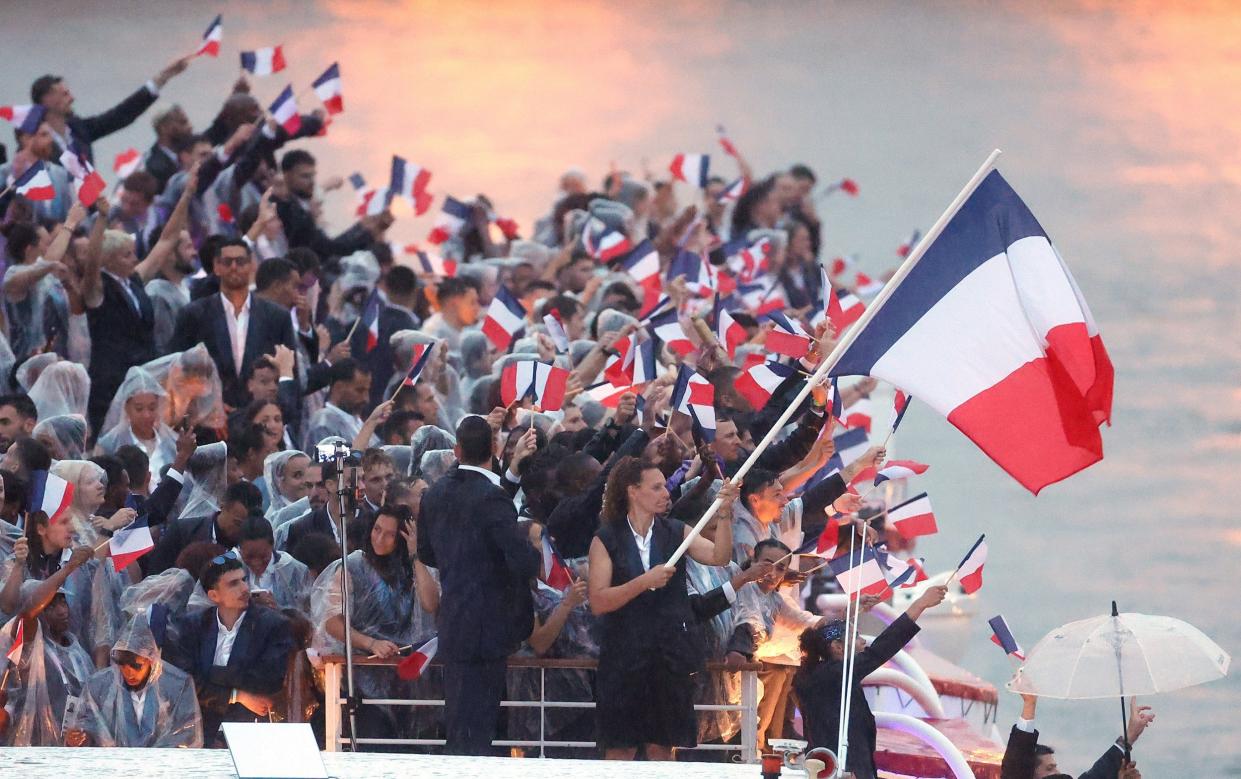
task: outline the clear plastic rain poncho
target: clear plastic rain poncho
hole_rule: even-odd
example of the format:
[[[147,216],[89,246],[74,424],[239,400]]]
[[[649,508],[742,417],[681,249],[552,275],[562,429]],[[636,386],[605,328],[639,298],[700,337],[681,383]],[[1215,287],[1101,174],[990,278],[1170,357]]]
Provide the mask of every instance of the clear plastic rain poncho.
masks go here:
[[[10,379],[13,375],[16,359],[8,339],[4,333],[0,333],[0,390],[7,394],[15,389]],[[25,391],[29,388],[22,387],[21,391]]]
[[[394,465],[394,473],[399,474],[408,475],[409,473],[412,461],[411,448],[409,445],[384,445],[380,447],[393,461]]]
[[[174,567],[157,574],[149,576],[125,588],[120,598],[120,611],[127,620],[138,614],[146,613],[152,604],[159,604],[168,609],[170,621],[185,612],[196,581],[185,569]]]
[[[67,511],[74,530],[75,543],[94,544],[98,539],[98,532],[90,525],[90,519],[103,503],[107,482],[106,474],[102,468],[95,463],[84,460],[66,459],[53,463],[50,472],[64,479],[73,485],[74,491],[72,501]]]
[[[347,556],[347,566],[350,576],[350,619],[352,629],[373,638],[391,641],[399,647],[410,645],[416,646],[436,635],[435,617],[424,611],[419,604],[412,572],[407,565],[397,565],[390,580],[385,580],[363,550],[357,548]],[[442,674],[438,668],[432,668],[415,682],[404,682],[389,667],[355,667],[355,683],[358,694],[368,698],[436,698],[442,696]],[[325,626],[330,618],[342,616],[341,562],[337,559],[327,567],[315,581],[311,594],[311,620],[315,628],[313,646],[319,655],[343,655],[345,645],[327,633]],[[439,712],[422,708],[382,707],[394,729],[409,735],[425,732],[439,716]],[[355,655],[364,651],[355,643]]]
[[[440,391],[440,381],[428,384],[435,394],[439,411],[439,420],[426,420],[445,427],[453,427],[463,414],[464,399],[460,375],[451,364],[444,364],[443,385],[447,387],[447,391]],[[437,350],[447,348],[447,344],[422,331],[416,330],[402,330],[395,333],[388,339],[394,355],[395,365],[408,365],[412,363],[413,349],[418,344],[438,344]],[[404,380],[403,372],[398,370],[394,375],[387,390],[387,396],[391,397],[396,390],[397,383]],[[432,364],[438,360],[437,355],[432,355]]]
[[[33,637],[28,634],[20,662],[10,675],[7,687],[12,710],[8,746],[63,746],[62,724],[65,719],[66,704],[71,700],[75,706],[86,681],[96,670],[91,656],[70,633],[61,642],[52,639],[41,618],[27,622],[27,630],[33,628]]]
[[[434,425],[425,424],[415,430],[411,438],[410,451],[410,470],[408,475],[416,477],[420,475],[423,457],[427,452],[437,450],[452,450],[456,445],[455,436],[444,429]]]
[[[695,675],[695,702],[718,705],[736,705],[740,703],[741,687],[739,674],[717,671],[705,671]],[[700,713],[698,721],[699,744],[718,739],[729,740],[740,731],[741,717],[739,711],[709,711]],[[708,659],[722,659],[729,639],[733,631],[736,609],[730,607],[697,628],[702,632]],[[722,585],[741,569],[732,561],[725,567],[705,566],[692,560],[688,563],[687,574],[692,591],[703,595]]]
[[[163,352],[171,340],[177,315],[190,301],[188,294],[181,286],[165,279],[156,278],[149,281],[144,288],[152,304],[154,323],[154,341],[157,352]]]
[[[327,439],[342,439],[351,445],[363,426],[363,420],[356,416],[347,412],[332,404],[327,404],[313,415],[309,423],[306,434],[306,450],[312,449],[317,442],[321,442]]]
[[[310,513],[312,509],[308,495],[287,505],[268,518],[278,538],[281,527],[290,523]]]
[[[265,514],[266,518],[270,521],[282,510],[297,500],[289,498],[282,490],[286,467],[290,461],[296,458],[309,459],[305,453],[295,450],[287,450],[272,453],[265,458],[263,468],[263,475],[270,498],[268,509]]]
[[[41,418],[32,431],[32,437],[47,447],[50,457],[54,460],[79,460],[84,458],[88,426],[86,419],[82,415],[70,414]]]
[[[152,483],[157,483],[161,469],[175,459],[176,449],[176,434],[166,422],[168,394],[155,376],[139,365],[129,369],[108,410],[103,427],[103,432],[98,441],[98,448],[102,453],[112,454],[122,446],[133,445],[143,449],[149,458]],[[133,430],[128,412],[130,399],[139,398],[143,396],[154,397],[158,409],[151,439],[143,440]]]
[[[223,405],[222,387],[217,368],[205,345],[200,343],[185,351],[164,356],[141,366],[162,384],[168,394],[164,422],[173,428],[187,415],[191,427],[202,426],[214,429],[224,429],[226,422]]]
[[[313,583],[308,567],[286,552],[273,552],[274,560],[270,561],[262,575],[256,575],[247,565],[244,569],[247,582],[251,589],[265,589],[269,591],[280,608],[295,608],[305,614],[310,614],[310,596]]]
[[[90,559],[70,574],[60,588],[65,594],[69,612],[69,631],[87,652],[92,653],[96,647],[110,647],[115,639],[119,616],[120,586],[110,559]],[[26,578],[21,587],[22,609],[29,608],[35,591],[41,583],[39,579],[31,578]],[[67,563],[71,550],[65,549],[60,564]],[[14,562],[10,560],[5,569]]]
[[[21,392],[29,392],[43,370],[52,364],[60,360],[60,356],[54,352],[48,352],[31,356],[16,369],[15,376],[17,387]]]
[[[450,450],[430,450],[424,453],[420,461],[418,472],[418,477],[427,482],[428,487],[432,486],[446,475],[457,463],[455,452]]]
[[[86,418],[90,387],[90,379],[85,369],[79,364],[66,361],[58,361],[46,367],[35,381],[28,394],[37,407],[39,420],[56,416],[76,414]]]
[[[201,748],[203,744],[202,720],[192,678],[176,667],[162,663],[160,651],[144,612],[133,617],[112,651],[128,651],[152,661],[149,677],[139,692],[145,691],[140,714],[136,712],[134,691],[128,688],[115,662],[91,676],[85,686],[76,728],[85,731],[92,746],[107,747]]]
[[[222,441],[197,447],[187,464],[185,484],[170,516],[183,517],[198,517],[212,514],[220,509],[222,499],[227,487],[227,444]]]

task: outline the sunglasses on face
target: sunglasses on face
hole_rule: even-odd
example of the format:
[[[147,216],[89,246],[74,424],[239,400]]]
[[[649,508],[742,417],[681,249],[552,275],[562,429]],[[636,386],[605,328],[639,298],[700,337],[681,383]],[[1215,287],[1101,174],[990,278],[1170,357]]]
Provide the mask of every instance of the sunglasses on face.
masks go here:
[[[215,264],[225,267],[233,266],[236,267],[240,267],[249,264],[252,259],[248,256],[243,256],[239,257],[234,257],[230,258],[226,257],[218,257]]]

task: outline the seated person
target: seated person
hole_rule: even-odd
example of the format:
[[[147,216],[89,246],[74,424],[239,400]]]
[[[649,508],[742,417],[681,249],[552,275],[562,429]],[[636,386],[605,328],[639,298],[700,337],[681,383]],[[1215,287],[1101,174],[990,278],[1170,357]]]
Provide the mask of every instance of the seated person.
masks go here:
[[[244,566],[235,552],[230,551],[211,559],[198,579],[213,607],[189,614],[178,624],[177,639],[170,645],[169,660],[192,676],[198,692],[207,746],[225,746],[218,727],[225,721],[251,722],[266,719],[273,708],[274,697],[282,690],[289,656],[295,647],[288,620],[278,611],[253,602],[245,578]]]
[[[64,740],[67,746],[198,748],[203,745],[202,723],[193,682],[183,671],[162,661],[160,648],[144,613],[135,615],[111,651],[111,665],[89,676],[83,691],[78,720],[67,727]]]
[[[256,512],[261,513],[262,499],[259,490],[251,483],[242,481],[230,485],[225,492],[218,512],[201,516],[183,516],[167,524],[154,549],[149,553],[146,569],[148,575],[162,572],[173,566],[180,552],[192,542],[205,541],[223,544],[227,549],[239,544],[241,525],[247,517]]]
[[[277,607],[283,609],[293,608],[305,614],[309,613],[309,594],[313,581],[306,566],[287,552],[282,552],[274,550],[274,535],[269,521],[262,516],[252,515],[242,524],[238,548],[245,567],[245,577],[253,595],[261,591],[269,593]]]

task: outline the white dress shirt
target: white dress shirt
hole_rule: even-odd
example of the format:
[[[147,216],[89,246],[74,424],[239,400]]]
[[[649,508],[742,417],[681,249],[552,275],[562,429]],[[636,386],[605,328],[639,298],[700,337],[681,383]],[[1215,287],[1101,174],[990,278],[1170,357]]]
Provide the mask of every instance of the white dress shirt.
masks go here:
[[[224,294],[220,294],[230,339],[236,375],[241,375],[249,323],[252,296],[248,293],[245,302],[239,311],[235,309],[232,303]]]
[[[227,666],[229,661],[236,638],[246,616],[244,612],[238,617],[231,630],[225,627],[219,618],[218,608],[216,612],[217,626],[217,634],[216,645],[213,662],[213,666]]]
[[[131,702],[134,708],[137,722],[141,722],[144,709],[145,699],[149,686],[145,684],[138,690],[130,689]]]
[[[481,474],[485,476],[496,486],[500,486],[500,477],[491,470],[477,466],[462,464],[458,466],[459,470],[470,470]]]
[[[653,534],[653,521],[644,534],[640,535],[634,528],[631,521],[627,518],[628,524],[638,549],[644,570],[649,571],[651,566],[650,561],[651,545]]]

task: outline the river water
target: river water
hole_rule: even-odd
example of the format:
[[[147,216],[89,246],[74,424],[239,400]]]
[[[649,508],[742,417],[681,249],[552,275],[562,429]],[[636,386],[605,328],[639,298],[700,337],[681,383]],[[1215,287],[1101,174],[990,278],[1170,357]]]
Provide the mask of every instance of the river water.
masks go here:
[[[322,174],[361,171],[373,182],[386,182],[389,155],[396,152],[433,170],[432,191],[467,196],[483,191],[525,226],[546,209],[558,172],[577,164],[599,177],[610,167],[662,169],[674,152],[716,152],[713,127],[721,121],[760,172],[803,160],[827,180],[849,175],[862,187],[858,199],[830,198],[824,206],[826,252],[856,253],[863,268],[875,274],[896,266],[895,250],[914,228],[927,228],[993,146],[1005,150],[999,166],[1056,241],[1094,310],[1117,370],[1114,426],[1105,432],[1106,461],[1034,499],[943,421],[915,403],[898,437],[901,454],[933,464],[921,485],[934,499],[943,532],[921,545],[932,567],[950,567],[980,531],[991,540],[983,616],[1002,611],[1026,648],[1058,624],[1106,612],[1114,597],[1124,610],[1180,616],[1235,654],[1241,647],[1236,559],[1241,555],[1241,302],[1241,221],[1241,6],[1235,3],[1087,2],[1025,3],[487,2],[368,2],[345,0],[221,4],[9,0],[0,11],[0,48],[9,56],[0,77],[0,103],[23,102],[31,78],[48,70],[66,75],[83,113],[104,108],[179,52],[192,50],[212,14],[224,11],[225,55],[200,61],[165,90],[203,127],[234,76],[237,50],[284,43],[289,71],[258,82],[255,93],[269,102],[290,78],[300,91],[334,58],[342,64],[347,111],[312,148]],[[1136,751],[1146,776],[1241,776],[1241,684],[1234,678],[1153,699],[1159,717]],[[1080,773],[1117,733],[1116,703],[1045,703],[1039,718],[1044,741],[1059,747],[1062,766]],[[980,620],[964,664],[999,685],[1011,671]],[[151,132],[141,123],[96,145],[101,162],[127,147],[149,145]],[[428,221],[404,218],[393,231],[403,241],[425,237]],[[343,226],[350,195],[335,193],[327,210]],[[1000,717],[1005,729],[1018,707],[1006,694]]]

